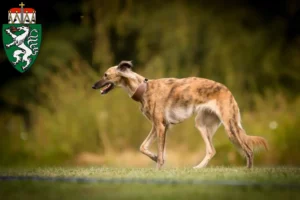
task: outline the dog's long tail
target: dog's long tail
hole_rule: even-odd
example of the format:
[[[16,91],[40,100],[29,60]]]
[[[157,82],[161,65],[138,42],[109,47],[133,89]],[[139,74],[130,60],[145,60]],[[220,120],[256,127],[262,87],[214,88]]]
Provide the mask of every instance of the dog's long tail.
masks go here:
[[[227,125],[223,124],[225,125],[225,128],[230,140],[237,148],[246,152],[248,152],[252,153],[254,150],[261,149],[262,146],[267,152],[269,148],[268,145],[267,141],[262,137],[258,136],[253,136],[247,135],[245,131],[240,125],[236,125],[231,119]]]
[[[224,102],[223,103],[224,107],[222,108],[223,112],[222,120],[226,131],[230,140],[238,149],[242,150],[244,154],[252,155],[254,149],[255,150],[259,148],[259,147],[263,147],[267,150],[269,149],[268,146],[267,142],[263,137],[257,136],[253,136],[247,135],[244,129],[242,128],[240,114],[238,106],[235,100],[232,95]]]
[[[250,136],[246,135],[247,137],[246,136],[247,140],[247,143],[251,145],[254,151],[257,148],[263,147],[267,152],[269,149],[267,141],[262,137],[258,136]]]

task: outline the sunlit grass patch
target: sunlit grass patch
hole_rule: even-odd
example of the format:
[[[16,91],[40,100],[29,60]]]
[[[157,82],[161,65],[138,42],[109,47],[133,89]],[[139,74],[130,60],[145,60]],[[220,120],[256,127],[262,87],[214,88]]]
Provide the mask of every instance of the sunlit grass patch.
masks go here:
[[[201,198],[208,199],[269,199],[300,198],[300,193],[298,189],[286,187],[280,188],[271,186],[276,183],[285,184],[299,184],[300,176],[300,168],[255,168],[251,170],[244,168],[231,168],[221,167],[201,169],[196,170],[189,168],[166,168],[162,170],[158,170],[151,168],[119,168],[97,167],[71,167],[67,168],[61,167],[42,167],[44,168],[18,169],[0,169],[0,176],[30,176],[53,177],[66,177],[70,178],[78,177],[91,178],[114,179],[114,182],[106,182],[80,183],[72,182],[66,183],[61,180],[48,182],[32,180],[26,181],[0,181],[0,197],[7,199],[107,199],[197,199]],[[179,184],[172,184],[172,182],[156,184],[141,184],[137,182],[123,182],[117,180],[136,180],[140,179],[149,180],[177,180]],[[258,187],[243,185],[227,185],[217,184],[221,181],[233,181],[246,183],[255,182],[270,185],[265,187]],[[187,184],[183,182],[187,180],[202,180],[205,184]]]

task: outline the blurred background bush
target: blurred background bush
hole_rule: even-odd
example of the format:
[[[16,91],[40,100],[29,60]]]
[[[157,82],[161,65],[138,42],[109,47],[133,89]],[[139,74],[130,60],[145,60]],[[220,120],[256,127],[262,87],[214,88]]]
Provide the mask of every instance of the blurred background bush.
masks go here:
[[[295,0],[279,1],[207,1],[179,1],[95,0],[76,1],[64,0],[59,2],[49,1],[25,1],[26,7],[34,7],[37,11],[37,23],[41,23],[43,27],[42,45],[36,62],[28,72],[20,75],[7,61],[4,50],[0,51],[1,72],[0,95],[0,165],[64,165],[93,164],[120,166],[153,166],[152,162],[138,152],[139,146],[150,130],[151,126],[148,120],[140,113],[139,104],[131,100],[122,89],[117,89],[104,96],[91,89],[92,84],[100,78],[105,70],[123,60],[133,60],[135,71],[150,79],[166,77],[178,77],[197,76],[212,79],[228,86],[236,97],[241,109],[243,124],[248,134],[263,136],[269,141],[270,151],[256,154],[255,165],[300,165],[300,133],[300,97],[299,93],[300,67],[300,2]],[[191,119],[170,129],[167,140],[167,166],[191,166],[196,164],[204,157],[205,146]],[[217,153],[210,165],[244,165],[245,161],[236,151],[221,127],[214,138]],[[6,8],[17,7],[20,2],[16,3]]]

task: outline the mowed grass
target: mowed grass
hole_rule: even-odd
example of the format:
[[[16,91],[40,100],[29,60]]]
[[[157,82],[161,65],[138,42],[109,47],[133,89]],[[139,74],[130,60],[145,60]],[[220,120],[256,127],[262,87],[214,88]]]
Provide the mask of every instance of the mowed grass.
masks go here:
[[[0,199],[101,199],[203,199],[288,199],[300,199],[300,168],[255,168],[251,170],[244,168],[213,167],[204,169],[178,168],[166,168],[162,170],[158,170],[150,168],[121,168],[99,167],[44,167],[42,168],[29,168],[25,169],[15,168],[0,169],[0,176],[32,176],[55,177],[82,177],[114,180],[114,182],[106,182],[84,183],[56,181],[51,182],[43,181],[0,181]],[[155,180],[178,181],[177,184],[163,183],[157,184],[153,183],[143,184],[134,181],[125,183],[121,180]],[[220,185],[219,182],[228,182],[226,181],[237,183],[257,183],[261,184],[259,187],[250,185]],[[204,181],[204,184],[187,184],[191,181]],[[286,185],[292,185],[297,187],[290,187]]]

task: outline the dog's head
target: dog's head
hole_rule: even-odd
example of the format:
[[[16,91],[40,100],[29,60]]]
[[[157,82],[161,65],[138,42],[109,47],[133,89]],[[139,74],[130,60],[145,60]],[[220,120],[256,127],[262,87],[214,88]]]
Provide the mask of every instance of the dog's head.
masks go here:
[[[101,89],[101,94],[105,94],[112,90],[115,86],[119,86],[124,82],[126,78],[130,77],[132,72],[131,69],[133,66],[132,62],[130,61],[122,61],[116,66],[110,67],[104,74],[104,76],[91,87],[94,89]]]

